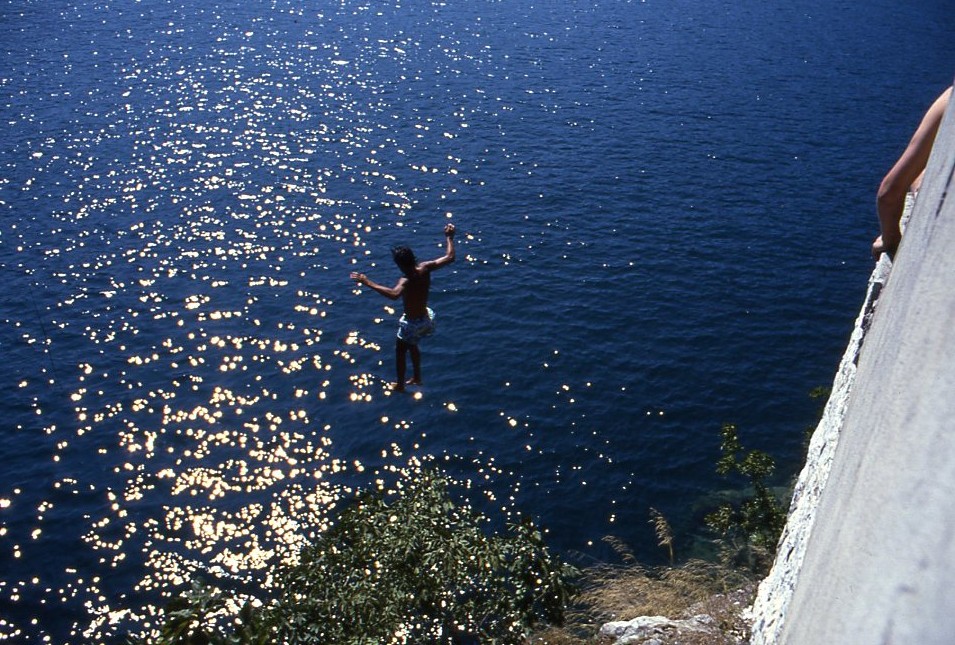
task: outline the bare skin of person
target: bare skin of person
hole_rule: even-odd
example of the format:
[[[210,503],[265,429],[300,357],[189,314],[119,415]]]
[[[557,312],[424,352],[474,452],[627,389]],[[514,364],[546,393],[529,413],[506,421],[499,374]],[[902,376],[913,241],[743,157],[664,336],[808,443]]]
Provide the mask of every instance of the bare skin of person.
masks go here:
[[[900,220],[903,213],[906,195],[910,189],[916,188],[928,161],[939,126],[952,94],[951,86],[941,94],[929,108],[905,150],[881,182],[877,197],[877,209],[881,233],[872,244],[872,255],[877,260],[882,253],[893,255],[901,240]]]
[[[410,248],[403,246],[392,249],[393,259],[403,274],[394,287],[387,287],[371,280],[364,273],[354,272],[350,274],[351,279],[392,300],[403,299],[404,313],[400,319],[396,343],[396,362],[397,380],[391,387],[397,391],[404,391],[406,384],[422,384],[419,340],[434,331],[433,314],[428,304],[432,272],[455,261],[454,224],[445,225],[444,233],[446,240],[445,254],[433,260],[418,263]],[[406,382],[406,356],[410,353],[412,359],[413,377]]]

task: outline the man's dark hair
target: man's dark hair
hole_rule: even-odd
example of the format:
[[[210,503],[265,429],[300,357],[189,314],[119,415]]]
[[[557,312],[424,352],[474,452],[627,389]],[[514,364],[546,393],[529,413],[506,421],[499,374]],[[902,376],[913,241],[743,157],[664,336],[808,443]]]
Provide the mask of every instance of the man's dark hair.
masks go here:
[[[396,264],[402,272],[409,277],[413,277],[417,263],[414,253],[408,246],[402,245],[392,248],[392,255]]]

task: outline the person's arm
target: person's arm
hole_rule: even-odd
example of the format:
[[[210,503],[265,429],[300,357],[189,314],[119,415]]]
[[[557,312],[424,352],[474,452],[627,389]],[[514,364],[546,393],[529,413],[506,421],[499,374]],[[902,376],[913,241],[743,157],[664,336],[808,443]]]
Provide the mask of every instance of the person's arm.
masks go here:
[[[352,272],[350,275],[351,279],[374,290],[378,293],[392,300],[396,300],[401,297],[407,282],[407,278],[401,277],[395,287],[389,288],[375,282],[368,278],[364,273]]]
[[[906,149],[882,181],[877,196],[877,209],[881,233],[872,246],[873,257],[878,258],[882,252],[894,253],[901,239],[900,221],[904,208],[905,199],[907,192],[925,168],[942,118],[952,93],[951,87],[939,96],[926,113]]]
[[[446,248],[445,253],[442,257],[429,261],[425,262],[421,265],[425,270],[430,271],[440,268],[454,262],[455,258],[455,249],[454,240],[455,228],[453,224],[449,223],[445,226],[444,232],[446,239]]]

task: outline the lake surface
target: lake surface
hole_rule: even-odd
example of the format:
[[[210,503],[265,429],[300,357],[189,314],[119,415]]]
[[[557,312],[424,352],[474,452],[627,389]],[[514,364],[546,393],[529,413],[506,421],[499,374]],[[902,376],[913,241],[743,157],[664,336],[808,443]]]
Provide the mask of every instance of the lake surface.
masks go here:
[[[317,530],[356,488],[389,488],[399,473],[436,465],[465,484],[472,503],[499,523],[527,512],[544,524],[554,547],[583,562],[607,556],[602,536],[617,535],[646,562],[660,561],[648,509],[658,508],[678,530],[677,556],[690,554],[709,492],[734,485],[714,475],[721,423],[736,422],[744,445],[771,453],[783,484],[799,469],[805,437],[820,407],[807,393],[831,382],[871,269],[875,190],[933,99],[953,78],[952,2],[902,3],[650,1],[327,2],[179,0],[73,2],[5,1],[0,19],[0,114],[4,134],[0,157],[0,338],[5,464],[0,475],[0,637],[16,642],[107,643],[149,623],[162,594],[195,573],[232,580],[257,580]],[[395,304],[347,279],[357,269],[390,286],[398,276],[389,248],[406,242],[424,259],[439,256],[446,222],[457,225],[458,260],[432,279],[438,332],[423,343],[424,386],[393,395]]]

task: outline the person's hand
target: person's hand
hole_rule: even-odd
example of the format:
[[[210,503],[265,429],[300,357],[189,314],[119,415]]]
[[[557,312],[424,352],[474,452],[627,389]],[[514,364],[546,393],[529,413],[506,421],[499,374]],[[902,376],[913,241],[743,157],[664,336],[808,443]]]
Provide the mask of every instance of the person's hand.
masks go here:
[[[350,278],[360,284],[366,284],[367,277],[363,273],[353,272],[350,274]]]
[[[444,234],[448,237],[453,237],[455,233],[455,228],[454,224],[450,223],[449,223],[445,225]]]

